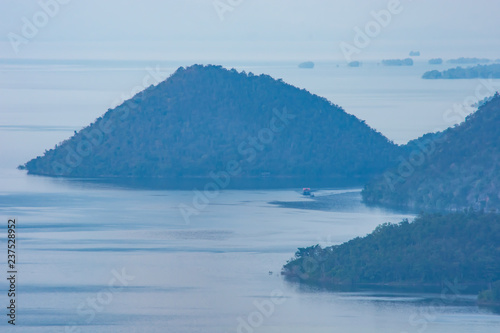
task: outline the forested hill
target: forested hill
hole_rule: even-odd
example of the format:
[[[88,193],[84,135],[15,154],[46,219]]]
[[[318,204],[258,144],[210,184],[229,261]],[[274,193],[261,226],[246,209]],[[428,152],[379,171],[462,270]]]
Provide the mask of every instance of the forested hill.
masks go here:
[[[429,210],[460,210],[466,208],[500,211],[500,137],[499,133],[500,119],[500,97],[497,93],[493,98],[479,107],[478,111],[467,117],[466,121],[459,125],[437,134],[430,134],[408,144],[406,148],[411,154],[398,165],[390,169],[365,186],[362,193],[365,201],[369,203],[415,208]]]
[[[72,137],[22,166],[31,174],[77,177],[148,177],[209,176],[210,172],[228,171],[234,177],[273,176],[330,176],[364,176],[380,173],[397,159],[401,149],[363,122],[327,100],[268,76],[228,70],[218,66],[195,65],[187,68],[180,68],[166,80],[156,86],[152,86],[108,112]]]
[[[378,226],[372,233],[362,238],[356,238],[340,245],[323,248],[317,245],[307,248],[300,248],[293,259],[284,266],[283,274],[300,282],[318,284],[386,284],[415,286],[430,285],[440,285],[447,282],[456,281],[461,284],[485,286],[500,279],[500,247],[500,214],[482,214],[469,212],[443,215],[429,214],[420,216],[412,222],[404,221],[398,224],[386,224]]]

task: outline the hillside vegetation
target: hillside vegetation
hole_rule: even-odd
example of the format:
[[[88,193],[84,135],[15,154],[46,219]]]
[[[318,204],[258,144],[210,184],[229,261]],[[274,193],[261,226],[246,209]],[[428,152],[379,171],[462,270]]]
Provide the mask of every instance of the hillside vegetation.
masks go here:
[[[180,68],[164,82],[150,87],[108,112],[72,137],[22,166],[31,174],[74,177],[207,177],[213,172],[226,171],[235,177],[269,176],[274,177],[361,177],[380,173],[395,161],[401,149],[357,118],[348,114],[340,107],[325,99],[266,75],[257,76],[216,66],[195,65],[187,68]]]
[[[367,184],[362,193],[364,201],[371,204],[377,204],[427,210],[461,210],[471,208],[478,210],[495,211],[500,211],[500,137],[498,129],[500,125],[500,97],[497,93],[494,97],[482,104],[476,112],[468,116],[464,123],[440,133],[430,134],[409,143],[406,148],[408,155],[401,159],[399,164],[391,168]]]
[[[384,224],[379,226],[370,234],[365,237],[359,237],[342,244],[324,248],[317,245],[306,248],[299,248],[294,258],[283,267],[283,275],[300,282],[316,284],[378,284],[409,285],[440,285],[446,282],[457,280],[462,284],[480,286],[485,286],[500,279],[500,215],[496,214],[469,213],[437,214],[421,215],[411,223],[406,220],[398,224]],[[489,294],[484,296],[494,299]]]

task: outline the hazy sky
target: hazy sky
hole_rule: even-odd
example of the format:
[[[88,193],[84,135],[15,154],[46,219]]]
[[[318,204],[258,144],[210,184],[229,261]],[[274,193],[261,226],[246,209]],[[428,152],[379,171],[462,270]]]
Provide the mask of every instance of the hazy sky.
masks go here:
[[[353,45],[356,26],[363,30],[375,20],[371,13],[386,10],[393,0],[174,0],[0,0],[0,58],[67,58],[180,60],[193,59],[230,59],[235,60],[290,59],[335,60],[343,57],[340,47],[341,41]],[[498,17],[500,1],[484,0],[401,0],[396,14],[392,14],[388,23],[373,34],[367,46],[362,48],[355,58],[363,59],[376,58],[385,54],[407,55],[409,49],[417,49],[429,57],[451,55],[483,56],[500,58],[500,21]],[[9,41],[14,37],[17,42],[17,54]],[[52,4],[45,9],[52,15],[44,14],[41,3]],[[55,2],[65,3],[54,7]]]

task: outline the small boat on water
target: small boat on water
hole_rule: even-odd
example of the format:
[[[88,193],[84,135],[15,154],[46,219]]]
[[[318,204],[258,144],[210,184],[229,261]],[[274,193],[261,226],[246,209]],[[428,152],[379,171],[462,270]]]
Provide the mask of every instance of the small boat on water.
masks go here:
[[[303,188],[303,193],[302,191],[303,196],[308,196],[312,198],[314,198],[315,197],[314,192],[313,194],[310,188]]]

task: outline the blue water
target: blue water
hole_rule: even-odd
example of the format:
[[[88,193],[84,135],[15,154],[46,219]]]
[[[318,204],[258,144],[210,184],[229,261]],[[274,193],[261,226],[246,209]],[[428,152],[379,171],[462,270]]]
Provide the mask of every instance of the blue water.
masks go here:
[[[361,203],[359,187],[319,188],[315,195],[332,203],[327,207],[317,207],[301,196],[298,188],[227,190],[215,193],[202,208],[186,218],[179,207],[192,207],[196,188],[203,189],[203,182],[166,190],[154,190],[86,180],[79,181],[30,176],[14,168],[58,143],[92,121],[142,82],[152,64],[65,64],[61,66],[36,62],[32,64],[0,64],[0,218],[5,227],[8,218],[16,217],[18,225],[18,314],[16,328],[8,326],[5,314],[0,317],[0,331],[5,332],[326,332],[499,332],[500,316],[491,309],[476,307],[475,296],[444,288],[441,293],[372,292],[362,291],[340,292],[301,287],[283,280],[279,273],[283,264],[292,257],[296,248],[315,244],[332,245],[369,233],[379,224],[413,217],[413,213],[366,207]],[[419,135],[433,127],[446,125],[441,115],[448,105],[465,100],[479,81],[430,82],[418,79],[418,74],[428,66],[423,64],[410,68],[383,68],[374,63],[358,69],[339,67],[334,63],[319,64],[312,70],[298,70],[294,64],[234,64],[255,73],[266,72],[326,97],[340,105],[392,139],[403,142]],[[6,280],[2,278],[0,300],[3,309],[8,302]],[[162,73],[172,72],[177,64],[160,63]],[[0,230],[0,248],[6,249],[6,227]],[[301,203],[293,205],[273,205],[272,201]],[[0,266],[6,270],[5,259]]]

